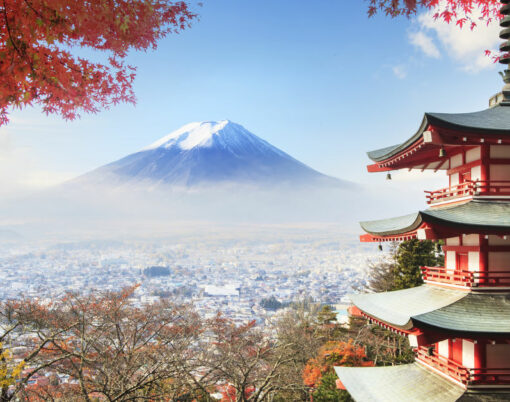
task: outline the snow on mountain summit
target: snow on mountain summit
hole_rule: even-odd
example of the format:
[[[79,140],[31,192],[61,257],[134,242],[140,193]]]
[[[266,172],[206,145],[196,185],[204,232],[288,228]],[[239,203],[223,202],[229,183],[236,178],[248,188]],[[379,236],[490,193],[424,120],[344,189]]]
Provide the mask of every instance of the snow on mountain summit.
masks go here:
[[[230,123],[227,119],[217,122],[210,121],[206,122],[195,122],[187,124],[158,140],[144,149],[145,150],[160,148],[169,148],[173,146],[178,146],[180,149],[187,150],[191,149],[197,146],[202,147],[207,147],[212,145],[212,137],[216,135]]]
[[[261,143],[275,151],[276,149],[268,143],[252,134],[242,126],[228,120],[223,120],[219,121],[210,121],[189,123],[158,140],[142,150],[144,151],[160,148],[168,149],[171,148],[177,148],[181,150],[190,150],[194,148],[208,148],[216,145],[225,148],[238,148],[244,145],[261,145]]]

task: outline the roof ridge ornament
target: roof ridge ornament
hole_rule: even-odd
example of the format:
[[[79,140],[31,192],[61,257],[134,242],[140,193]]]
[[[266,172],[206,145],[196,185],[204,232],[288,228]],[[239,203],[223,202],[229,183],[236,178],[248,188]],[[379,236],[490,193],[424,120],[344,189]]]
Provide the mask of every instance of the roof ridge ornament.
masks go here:
[[[503,17],[500,21],[500,27],[502,28],[499,34],[500,38],[506,40],[500,45],[499,49],[501,53],[499,60],[499,62],[507,67],[504,71],[499,73],[501,76],[505,84],[503,87],[502,92],[495,95],[489,100],[489,106],[495,106],[499,104],[507,106],[510,105],[510,69],[507,68],[510,63],[510,0],[500,0],[501,4],[500,13]]]

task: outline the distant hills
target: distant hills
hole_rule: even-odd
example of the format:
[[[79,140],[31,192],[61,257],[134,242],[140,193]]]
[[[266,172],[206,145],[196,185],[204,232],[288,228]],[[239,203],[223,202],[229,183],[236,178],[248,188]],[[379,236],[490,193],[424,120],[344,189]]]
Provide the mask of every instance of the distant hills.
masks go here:
[[[258,187],[286,184],[295,185],[330,186],[343,186],[351,184],[326,175],[313,169],[245,129],[244,127],[228,120],[190,123],[186,125],[139,151],[81,176],[76,181],[97,184],[109,184],[116,186],[137,183],[146,183],[165,187],[192,188],[211,185],[215,186],[222,183],[252,185]]]

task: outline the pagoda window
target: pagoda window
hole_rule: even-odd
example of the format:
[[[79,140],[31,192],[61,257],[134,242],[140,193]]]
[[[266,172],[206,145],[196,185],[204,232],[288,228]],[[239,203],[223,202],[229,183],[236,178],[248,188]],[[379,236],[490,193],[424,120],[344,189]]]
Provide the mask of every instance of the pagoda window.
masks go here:
[[[506,271],[510,272],[510,252],[489,252],[489,271]]]
[[[478,271],[480,266],[480,253],[478,252],[468,252],[468,270],[471,271]]]
[[[457,237],[447,238],[446,241],[446,245],[449,246],[459,246],[460,244],[460,237],[456,236]]]
[[[451,175],[450,176],[450,187],[453,187],[458,185],[460,181],[460,177],[459,173],[455,173]]]
[[[456,252],[454,251],[447,251],[446,256],[446,268],[449,270],[455,270],[457,265],[456,256]]]
[[[510,344],[492,344],[490,343],[486,345],[486,354],[487,368],[491,368],[508,369],[510,365]]]
[[[510,159],[510,146],[508,145],[491,145],[490,148],[490,157],[494,159]]]
[[[475,166],[471,167],[471,180],[481,180],[481,166],[479,165],[477,166]]]
[[[481,159],[481,149],[480,147],[476,147],[466,151],[465,158],[467,163],[473,162]]]
[[[500,237],[502,236],[493,235],[489,235],[489,237],[488,242],[489,246],[495,246],[506,245],[510,246],[510,236]]]
[[[490,165],[489,174],[490,185],[488,189],[489,193],[497,193],[503,195],[510,195],[510,164],[504,164],[499,163]],[[504,161],[510,161],[508,158]]]
[[[438,342],[436,345],[437,345],[437,354],[445,358],[449,358],[449,339]]]
[[[450,168],[452,169],[460,166],[463,165],[463,154],[461,153],[455,155],[450,158]]]
[[[463,245],[466,246],[478,246],[480,243],[478,234],[471,234],[467,235],[463,235],[462,242]]]
[[[465,340],[462,340],[462,365],[467,368],[474,368],[475,366],[475,346],[474,342],[467,340],[463,339]]]

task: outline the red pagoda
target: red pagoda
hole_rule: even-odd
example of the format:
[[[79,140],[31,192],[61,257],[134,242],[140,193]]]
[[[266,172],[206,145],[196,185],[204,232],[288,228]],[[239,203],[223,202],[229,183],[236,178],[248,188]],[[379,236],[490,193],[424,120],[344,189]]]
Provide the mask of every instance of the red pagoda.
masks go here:
[[[372,242],[398,241],[415,238],[419,239],[444,240],[445,267],[422,267],[423,286],[391,292],[351,295],[354,311],[373,323],[407,337],[415,351],[415,363],[385,367],[361,368],[337,367],[336,371],[342,384],[356,401],[489,401],[510,400],[510,70],[506,69],[502,74],[505,84],[503,91],[490,99],[488,109],[479,112],[458,114],[426,113],[417,133],[402,144],[367,153],[374,163],[368,166],[368,172],[387,172],[398,169],[445,170],[449,181],[448,188],[425,192],[429,209],[401,217],[360,223],[366,234],[361,236],[361,241]],[[499,47],[504,54],[499,62],[510,65],[510,20],[510,0],[503,0],[500,38],[506,41]]]

